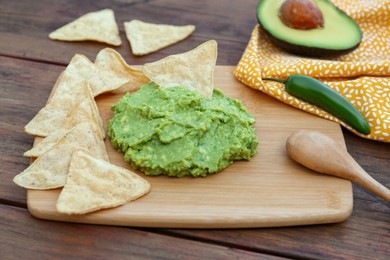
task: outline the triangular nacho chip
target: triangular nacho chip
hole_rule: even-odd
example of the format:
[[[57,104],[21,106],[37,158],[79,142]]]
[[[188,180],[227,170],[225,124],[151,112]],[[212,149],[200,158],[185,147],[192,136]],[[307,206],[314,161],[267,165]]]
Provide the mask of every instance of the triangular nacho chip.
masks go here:
[[[50,100],[35,116],[24,128],[25,132],[32,135],[41,136],[47,136],[56,131],[64,122],[69,113],[84,100],[88,98],[91,94],[91,90],[87,81],[82,81],[75,85],[69,90],[68,85],[60,85]],[[69,76],[67,73],[63,73],[62,80],[66,81]]]
[[[61,192],[56,205],[57,211],[61,213],[72,214],[83,214],[102,209],[116,207],[125,204],[142,196],[150,191],[150,183],[136,174],[124,168],[119,167],[103,160],[95,158],[82,151],[76,151],[73,154],[69,169],[69,172],[66,184]]]
[[[133,55],[145,55],[156,51],[178,42],[188,37],[195,29],[195,25],[175,26],[176,25],[158,24],[148,23],[137,20],[132,20],[132,21],[124,23],[125,30],[127,38],[130,43]]]
[[[95,97],[103,93],[111,91],[120,87],[124,85],[128,82],[128,78],[110,71],[104,68],[98,67],[88,59],[85,55],[79,54],[75,54],[65,70],[65,72],[71,76],[66,82],[61,81],[60,84],[63,83],[71,87],[78,83],[79,81],[84,80],[88,80],[92,90],[92,92]]]
[[[85,56],[80,54],[76,54],[60,77],[58,86],[55,91],[53,96],[45,107],[41,109],[38,113],[25,127],[25,132],[32,135],[43,136],[47,136],[53,132],[53,130],[59,128],[71,110],[77,106],[86,96],[85,92],[79,93],[85,88],[85,84],[89,84],[90,87],[94,96],[120,88],[128,82],[128,78],[120,78],[115,74],[99,68]],[[87,83],[82,83],[80,82],[87,80]]]
[[[105,48],[98,53],[95,61],[95,65],[99,68],[103,70],[109,71],[114,74],[119,78],[127,80],[127,83],[119,88],[112,91],[112,93],[117,94],[125,93],[129,91],[134,91],[139,89],[142,85],[146,84],[149,80],[144,74],[141,69],[133,68],[127,64],[123,58],[118,52],[111,48]]]
[[[199,91],[204,96],[208,98],[212,96],[214,85],[214,72],[217,56],[217,42],[213,39],[202,44],[193,50],[180,54],[172,55],[152,63],[148,63],[143,66],[143,72],[150,80],[162,87],[171,87],[180,86],[187,87],[190,89]]]
[[[41,189],[39,190],[51,189],[61,187],[65,184],[71,157],[73,151],[83,149],[96,156],[94,157],[109,161],[109,158],[103,140],[99,137],[98,130],[94,124],[89,122],[85,122],[75,126],[48,151],[36,159],[29,167],[19,174],[15,176],[13,180],[16,185],[30,189]]]
[[[57,129],[48,136],[46,137],[31,149],[25,152],[23,156],[30,157],[38,157],[49,150],[61,139],[75,126],[86,121],[90,121],[91,123],[95,124],[98,130],[98,136],[103,140],[105,136],[105,132],[103,128],[103,123],[101,118],[95,101],[91,92],[89,98],[84,100],[74,109],[70,113],[67,117],[64,122],[59,129]]]
[[[49,38],[54,40],[73,41],[78,41],[91,40],[105,43],[116,46],[121,46],[121,40],[119,34],[119,30],[117,24],[115,20],[114,12],[110,9],[104,9],[104,10],[93,12],[88,13],[69,23],[61,27],[53,32],[49,34]]]

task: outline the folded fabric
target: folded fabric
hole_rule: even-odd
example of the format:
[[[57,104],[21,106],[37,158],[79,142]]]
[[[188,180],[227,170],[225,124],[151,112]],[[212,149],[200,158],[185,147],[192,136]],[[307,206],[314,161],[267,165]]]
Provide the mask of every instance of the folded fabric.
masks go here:
[[[361,27],[363,34],[363,40],[357,49],[350,53],[327,59],[319,59],[297,56],[283,51],[271,43],[261,26],[255,25],[250,40],[242,57],[234,72],[234,76],[240,81],[249,87],[254,88],[274,97],[283,102],[308,112],[336,122],[358,135],[365,138],[385,142],[390,142],[390,0],[380,0],[367,2],[363,0],[333,0],[334,4],[354,19]],[[283,84],[270,81],[261,81],[266,77],[285,79],[292,74],[303,74],[319,79],[340,93],[359,109],[369,122],[371,130],[369,135],[360,134],[339,119],[319,108],[298,99],[288,94],[284,89]]]

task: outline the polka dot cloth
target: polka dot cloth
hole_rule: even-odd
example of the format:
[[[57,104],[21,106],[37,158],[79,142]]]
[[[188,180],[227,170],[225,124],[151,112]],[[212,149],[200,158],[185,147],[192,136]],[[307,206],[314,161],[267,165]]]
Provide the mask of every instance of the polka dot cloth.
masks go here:
[[[262,28],[258,24],[254,28],[248,45],[239,63],[235,69],[234,74],[237,79],[246,85],[259,90],[278,99],[283,102],[308,112],[336,122],[358,135],[365,138],[385,142],[390,142],[390,0],[334,0],[332,2],[355,20],[360,26],[363,32],[363,39],[359,47],[351,53],[327,59],[318,59],[301,57],[284,52],[273,45],[265,34]],[[284,89],[284,85],[276,82],[268,81],[263,82],[260,78],[269,77],[285,79],[291,74],[304,74],[319,79],[340,93],[358,108],[367,119],[371,128],[371,133],[367,135],[362,135],[337,118],[317,107],[302,101],[288,94]]]

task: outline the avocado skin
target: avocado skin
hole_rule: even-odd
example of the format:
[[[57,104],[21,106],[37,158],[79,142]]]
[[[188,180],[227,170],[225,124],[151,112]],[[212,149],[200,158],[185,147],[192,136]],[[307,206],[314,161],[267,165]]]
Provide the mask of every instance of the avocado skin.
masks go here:
[[[287,52],[301,56],[311,57],[316,58],[321,58],[346,54],[356,49],[360,45],[361,41],[354,46],[350,48],[346,49],[331,49],[316,47],[312,47],[294,44],[288,42],[275,37],[270,31],[263,27],[259,16],[257,15],[257,19],[262,29],[266,34],[271,41],[272,42],[281,49]],[[352,19],[347,14],[332,3],[330,3],[340,14],[350,18],[355,24],[356,22]],[[260,0],[257,9],[257,13],[262,1],[266,0]],[[362,32],[359,26],[358,27],[362,36]]]
[[[262,27],[262,28],[265,32],[271,41],[277,46],[283,50],[290,53],[298,55],[307,57],[320,58],[325,57],[336,56],[346,54],[356,49],[360,44],[360,42],[356,45],[348,49],[338,50],[328,49],[315,47],[311,47],[292,44],[286,41],[281,40],[273,36],[272,34]]]

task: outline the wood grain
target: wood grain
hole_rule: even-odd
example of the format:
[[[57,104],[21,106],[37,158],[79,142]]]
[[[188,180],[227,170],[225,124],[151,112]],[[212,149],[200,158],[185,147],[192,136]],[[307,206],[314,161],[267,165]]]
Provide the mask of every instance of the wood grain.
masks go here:
[[[0,200],[11,204],[26,205],[26,194],[25,190],[18,187],[13,184],[12,180],[15,175],[25,169],[29,164],[29,159],[22,156],[23,152],[31,148],[34,137],[25,134],[23,128],[44,105],[52,88],[56,78],[64,67],[52,66],[45,64],[17,59],[13,59],[4,57],[0,57],[0,132],[1,136],[0,155],[1,160],[0,175]]]
[[[220,53],[225,53],[217,59],[219,65],[230,65],[238,63],[248,41],[253,27],[256,23],[255,8],[258,2],[257,0],[247,0],[245,5],[237,1],[216,0],[212,1],[193,1],[187,0],[178,2],[173,0],[146,1],[123,1],[119,0],[89,1],[65,0],[57,1],[37,1],[32,5],[22,1],[24,5],[28,5],[28,9],[20,8],[21,3],[6,0],[1,3],[0,30],[0,54],[9,56],[42,61],[66,65],[75,53],[81,51],[91,59],[95,57],[99,50],[108,45],[94,42],[69,42],[53,41],[48,39],[48,34],[63,25],[70,22],[87,12],[95,11],[106,8],[110,8],[114,10],[122,41],[122,45],[115,48],[129,64],[142,64],[160,59],[168,55],[187,51],[210,39],[214,39],[218,41]],[[146,56],[140,57],[132,55],[129,44],[125,36],[123,22],[138,19],[148,22],[183,25],[192,24],[197,27],[194,33],[184,41]],[[231,12],[226,12],[226,9],[234,10],[234,18]],[[229,21],[233,19],[234,23]],[[249,11],[251,15],[247,15]]]
[[[234,79],[232,72],[235,67],[221,66],[216,68],[215,77],[216,86],[224,91],[227,96],[240,99],[256,119],[256,130],[260,143],[256,156],[249,162],[244,161],[236,162],[221,172],[204,178],[172,178],[164,176],[153,177],[145,176],[152,186],[151,192],[140,199],[117,208],[79,216],[70,216],[56,212],[55,205],[60,190],[40,191],[28,190],[28,208],[33,215],[39,218],[75,222],[133,226],[186,228],[226,228],[284,226],[339,222],[345,220],[352,212],[352,187],[349,181],[315,173],[297,164],[288,157],[285,147],[287,137],[295,131],[302,129],[318,130],[334,138],[340,145],[345,146],[339,125],[293,108],[264,95],[256,95],[255,91],[246,87]],[[105,126],[113,115],[110,106],[116,102],[122,95],[104,95],[97,98],[97,103]],[[112,148],[109,138],[106,138],[106,147],[112,163],[123,167],[130,168],[123,159],[123,155]]]
[[[214,259],[279,259],[279,257],[238,249],[234,249],[224,246],[211,244],[200,241],[193,241],[186,239],[174,237],[163,234],[151,233],[147,230],[140,230],[117,227],[108,227],[41,221],[31,218],[27,210],[8,206],[0,205],[0,228],[1,232],[0,241],[0,251],[3,259],[62,259],[66,258],[91,259],[207,259],[212,255]]]

